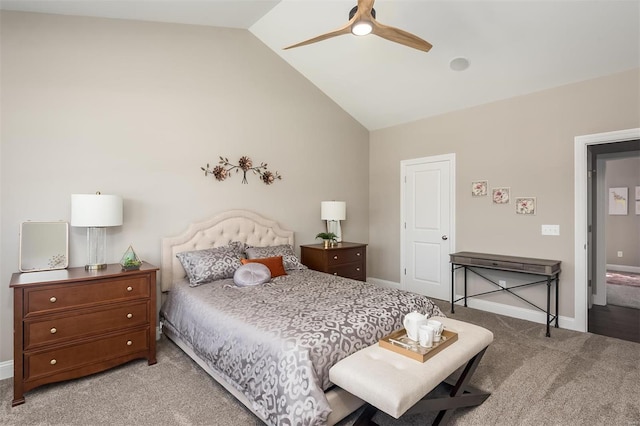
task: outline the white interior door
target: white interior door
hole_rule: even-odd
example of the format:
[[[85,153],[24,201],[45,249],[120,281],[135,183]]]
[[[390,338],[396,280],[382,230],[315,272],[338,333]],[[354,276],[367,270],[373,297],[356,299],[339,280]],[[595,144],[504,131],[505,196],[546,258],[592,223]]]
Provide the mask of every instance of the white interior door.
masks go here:
[[[453,251],[454,239],[453,233],[455,154],[402,161],[402,228],[401,273],[403,289],[445,301],[450,298],[451,282],[449,260],[449,254]]]

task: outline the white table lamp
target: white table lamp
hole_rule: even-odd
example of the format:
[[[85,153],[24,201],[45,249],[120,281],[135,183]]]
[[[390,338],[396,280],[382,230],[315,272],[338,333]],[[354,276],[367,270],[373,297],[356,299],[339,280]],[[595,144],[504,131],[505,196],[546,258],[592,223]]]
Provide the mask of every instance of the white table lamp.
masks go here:
[[[119,226],[123,224],[123,202],[121,197],[116,195],[104,195],[99,193],[93,194],[72,194],[71,199],[71,226],[78,227],[87,227],[87,263],[84,268],[87,270],[102,269],[106,267],[106,227]]]
[[[327,233],[331,232],[335,234],[338,242],[342,241],[340,221],[346,219],[346,202],[342,201],[323,201],[321,204],[321,220],[327,220]]]

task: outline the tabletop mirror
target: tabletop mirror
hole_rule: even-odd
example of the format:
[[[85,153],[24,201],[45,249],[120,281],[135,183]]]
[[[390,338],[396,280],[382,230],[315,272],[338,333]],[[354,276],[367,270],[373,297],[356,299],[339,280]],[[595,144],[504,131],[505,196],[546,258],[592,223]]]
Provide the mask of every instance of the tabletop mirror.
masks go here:
[[[20,245],[19,268],[20,272],[28,272],[68,268],[68,222],[34,222],[28,221],[21,224],[20,237]]]

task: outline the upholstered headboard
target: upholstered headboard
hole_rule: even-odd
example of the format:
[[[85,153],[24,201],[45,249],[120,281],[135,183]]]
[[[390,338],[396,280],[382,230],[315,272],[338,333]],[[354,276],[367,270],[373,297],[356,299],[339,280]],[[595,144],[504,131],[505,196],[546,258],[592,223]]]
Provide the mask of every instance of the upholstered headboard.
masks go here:
[[[277,222],[270,220],[250,211],[240,210],[232,210],[219,214],[208,220],[190,225],[185,232],[177,236],[164,238],[162,242],[161,290],[166,291],[171,289],[173,283],[184,278],[185,272],[176,256],[178,252],[197,250],[222,246],[232,241],[240,241],[253,246],[271,246],[285,244],[294,245],[294,232],[281,228]]]

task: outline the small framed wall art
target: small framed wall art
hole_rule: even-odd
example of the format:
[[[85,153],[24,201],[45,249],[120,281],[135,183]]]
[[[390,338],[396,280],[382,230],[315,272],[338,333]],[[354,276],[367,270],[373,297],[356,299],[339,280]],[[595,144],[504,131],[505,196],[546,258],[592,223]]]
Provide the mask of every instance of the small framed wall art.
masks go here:
[[[609,215],[628,215],[628,187],[616,187],[614,188],[609,188]]]
[[[473,181],[472,184],[472,196],[475,197],[480,197],[485,196],[487,195],[487,191],[488,181],[484,180],[480,181]]]
[[[515,201],[516,207],[516,213],[526,215],[536,215],[536,197],[516,197]]]
[[[492,199],[494,204],[509,204],[510,202],[510,188],[506,187],[501,187],[503,188],[493,188],[492,191]]]

